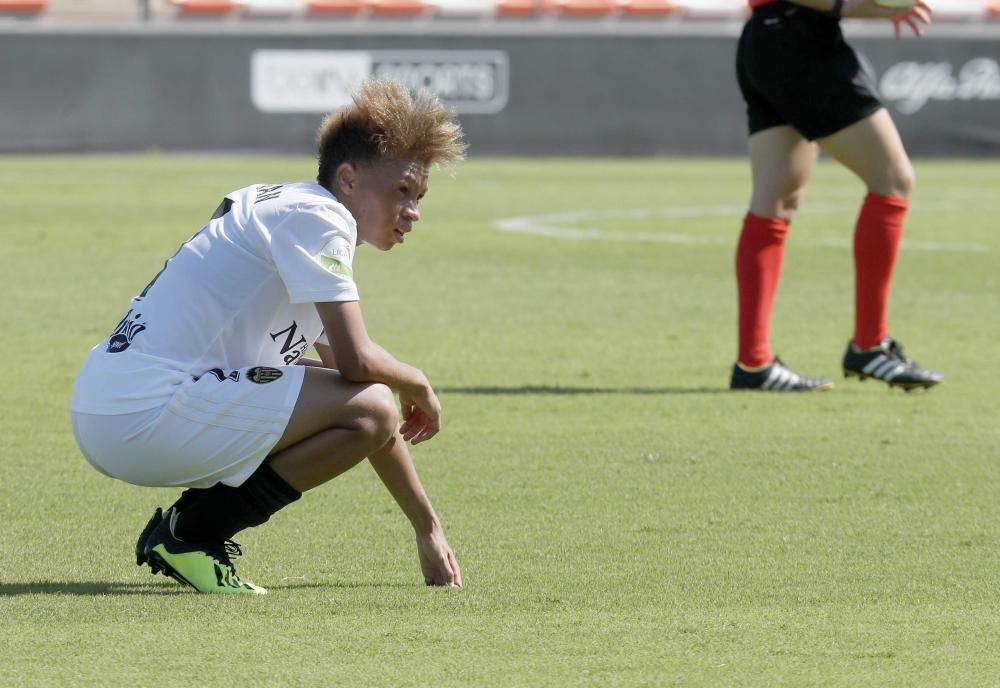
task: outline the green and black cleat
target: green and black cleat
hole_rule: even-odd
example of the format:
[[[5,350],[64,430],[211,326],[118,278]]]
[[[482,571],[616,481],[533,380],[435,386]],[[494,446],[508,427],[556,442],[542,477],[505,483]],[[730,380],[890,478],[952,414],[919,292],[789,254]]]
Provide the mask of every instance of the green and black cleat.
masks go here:
[[[242,555],[239,544],[229,541],[216,545],[193,544],[184,542],[175,537],[174,532],[178,515],[176,511],[168,510],[159,523],[148,536],[144,552],[148,564],[155,574],[159,572],[193,588],[200,593],[231,594],[266,594],[267,590],[239,578],[229,557]]]
[[[136,556],[136,563],[139,567],[146,563],[147,559],[145,551],[146,549],[146,543],[150,535],[163,519],[164,516],[161,508],[157,507],[154,513],[140,534],[137,541],[135,550]]]
[[[844,377],[856,377],[861,380],[872,378],[885,382],[891,387],[899,387],[909,392],[919,388],[930,388],[942,383],[944,378],[942,374],[920,366],[915,362],[903,355],[902,346],[894,339],[887,337],[878,346],[861,352],[852,342],[848,344],[843,360]]]

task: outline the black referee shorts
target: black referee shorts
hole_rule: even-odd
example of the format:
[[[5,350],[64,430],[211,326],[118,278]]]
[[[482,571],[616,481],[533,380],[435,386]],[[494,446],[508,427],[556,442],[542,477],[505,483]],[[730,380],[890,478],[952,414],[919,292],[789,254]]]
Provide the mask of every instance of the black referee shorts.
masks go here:
[[[826,14],[779,0],[755,9],[743,30],[737,50],[737,77],[747,108],[750,135],[778,125],[791,125],[809,140],[826,137],[870,115],[882,107],[872,71],[845,41],[838,20]]]

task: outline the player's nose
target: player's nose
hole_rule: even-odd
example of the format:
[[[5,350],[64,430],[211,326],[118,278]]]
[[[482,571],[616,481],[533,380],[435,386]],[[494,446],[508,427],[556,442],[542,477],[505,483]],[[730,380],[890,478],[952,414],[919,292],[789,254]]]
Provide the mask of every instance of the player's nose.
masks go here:
[[[413,223],[420,220],[420,212],[417,206],[412,204],[407,204],[403,209],[401,214],[403,219]]]

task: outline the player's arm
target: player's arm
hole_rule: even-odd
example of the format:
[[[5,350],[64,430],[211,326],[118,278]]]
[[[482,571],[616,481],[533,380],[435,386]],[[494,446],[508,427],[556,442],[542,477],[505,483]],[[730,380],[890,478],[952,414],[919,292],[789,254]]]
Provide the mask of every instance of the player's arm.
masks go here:
[[[319,360],[303,356],[296,361],[296,365],[301,365],[309,367],[322,367],[332,369],[337,369],[336,360],[332,348],[317,341],[314,346],[319,356]]]
[[[440,428],[440,405],[424,374],[414,367],[400,361],[370,339],[367,333],[358,301],[316,303],[330,346],[317,345],[317,352],[328,367],[335,367],[346,379],[358,382],[380,382],[399,392],[404,421],[397,434],[383,447],[369,457],[369,461],[383,483],[414,528],[421,570],[428,585],[462,586],[462,577],[456,558],[445,537],[443,529],[419,478],[406,445],[405,440],[417,443],[433,436]]]
[[[440,403],[425,375],[418,369],[397,359],[369,338],[358,301],[322,302],[315,304],[326,332],[335,360],[336,368],[344,378],[357,382],[380,382],[398,392],[404,421],[400,431],[404,439],[415,444],[431,438],[439,431],[441,419]]]
[[[922,32],[918,23],[929,24],[932,11],[929,5],[923,1],[913,0],[908,4],[898,5],[899,0],[895,0],[896,6],[890,6],[890,2],[881,3],[876,0],[788,0],[794,4],[823,12],[827,12],[839,16],[850,18],[876,19],[881,18],[891,19],[898,33],[899,25],[906,22],[918,37]]]
[[[386,445],[369,457],[369,461],[383,483],[414,528],[420,565],[427,585],[462,586],[462,576],[455,556],[446,538],[441,524],[425,492],[405,443],[397,435]]]

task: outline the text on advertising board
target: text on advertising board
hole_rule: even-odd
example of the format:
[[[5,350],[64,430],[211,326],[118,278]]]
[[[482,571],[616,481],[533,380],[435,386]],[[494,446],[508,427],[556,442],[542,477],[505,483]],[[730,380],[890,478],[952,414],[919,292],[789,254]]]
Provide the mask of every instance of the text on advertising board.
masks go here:
[[[1000,63],[990,58],[976,58],[966,62],[957,72],[950,62],[903,62],[895,64],[886,71],[880,82],[880,90],[885,99],[892,102],[900,113],[909,115],[918,112],[931,100],[946,101],[1000,100]]]
[[[507,103],[509,73],[507,52],[501,51],[428,50],[392,51],[260,50],[256,50],[251,57],[251,99],[256,109],[265,112],[304,113],[325,113],[350,103],[350,95],[366,79],[372,77],[390,77],[398,79],[412,89],[426,88],[460,114],[490,114],[500,112]]]

